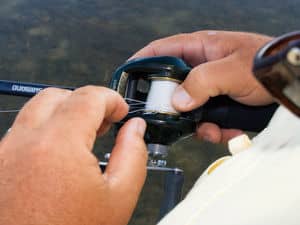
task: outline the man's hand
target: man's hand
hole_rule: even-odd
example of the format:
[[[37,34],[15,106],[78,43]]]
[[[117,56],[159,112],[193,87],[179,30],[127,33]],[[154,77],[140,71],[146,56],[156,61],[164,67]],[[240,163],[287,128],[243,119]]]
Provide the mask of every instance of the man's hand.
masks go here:
[[[97,160],[91,152],[96,136],[106,131],[112,122],[120,121],[128,112],[128,106],[118,94],[109,89],[97,87],[83,87],[72,92],[58,89],[47,89],[41,92],[25,105],[17,117],[10,131],[0,143],[0,225],[7,225],[17,224],[22,225],[123,225],[127,223],[137,202],[138,196],[145,180],[147,155],[145,144],[143,138],[146,124],[142,119],[133,119],[126,123],[120,131],[107,168],[105,172],[101,173]]]
[[[219,95],[228,95],[233,99],[239,102],[250,105],[262,105],[270,103],[273,101],[272,97],[263,89],[253,76],[251,70],[254,56],[256,52],[262,45],[271,40],[271,37],[250,33],[217,31],[201,31],[193,33],[177,35],[154,41],[136,53],[132,58],[142,57],[159,56],[166,55],[180,57],[193,67],[194,67],[184,82],[177,89],[173,96],[173,104],[176,109],[180,111],[189,111],[202,105],[211,97]],[[224,142],[242,132],[238,130],[228,129],[222,129],[215,124],[209,123],[203,123],[197,131],[198,136],[212,142]]]

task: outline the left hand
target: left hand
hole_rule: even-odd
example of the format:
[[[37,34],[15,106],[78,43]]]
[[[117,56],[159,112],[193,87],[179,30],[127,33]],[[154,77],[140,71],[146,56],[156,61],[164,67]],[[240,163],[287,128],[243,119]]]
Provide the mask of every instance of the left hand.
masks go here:
[[[107,168],[103,174],[99,168],[98,161],[91,152],[96,136],[106,131],[112,122],[120,121],[128,112],[128,106],[119,94],[106,88],[96,87],[82,87],[73,92],[59,89],[47,89],[42,91],[25,105],[17,117],[10,131],[0,143],[0,224],[10,225],[14,224],[23,225],[105,225],[123,225],[127,224],[135,206],[146,176],[147,150],[143,139],[146,123],[141,119],[133,119],[126,123],[120,131]]]
[[[272,39],[272,37],[259,34],[242,32],[216,31],[204,31],[206,30],[192,33],[175,35],[158,40],[152,42],[134,54],[131,58],[143,57],[160,56],[166,55],[180,57],[193,67],[186,79],[176,90],[172,98],[173,106],[179,111],[189,111],[203,105],[210,97],[214,97],[220,95],[227,95],[234,100],[247,105],[264,105],[269,104],[275,100],[272,97],[259,83],[252,74],[251,69],[254,56],[259,48]],[[216,124],[212,123],[201,123],[197,130],[197,136],[208,141],[215,143],[221,142],[225,143],[234,136],[240,135],[242,131],[234,129],[223,129]]]

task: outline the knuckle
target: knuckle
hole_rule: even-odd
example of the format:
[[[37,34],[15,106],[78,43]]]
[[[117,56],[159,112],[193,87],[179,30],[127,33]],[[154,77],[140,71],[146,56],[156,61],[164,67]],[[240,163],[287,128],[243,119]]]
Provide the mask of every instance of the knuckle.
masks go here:
[[[151,41],[147,46],[149,46],[147,47],[153,50],[159,47],[162,41],[162,39],[158,39],[158,40]]]
[[[173,36],[173,38],[178,38],[187,39],[191,37],[191,34],[189,33],[180,33],[178,34]]]
[[[199,31],[195,31],[191,33],[194,35],[200,35],[204,34],[208,32],[208,30],[201,30]]]
[[[168,42],[171,40],[175,40],[188,39],[192,36],[191,35],[190,33],[181,33],[171,36],[160,39],[155,40],[151,42],[148,44],[150,47],[157,48],[163,43]]]
[[[31,113],[28,111],[26,107],[24,107],[18,115],[14,123],[16,125],[18,125],[31,124],[33,120]]]
[[[59,89],[58,88],[50,87],[48,88],[46,88],[40,91],[39,94],[40,95],[45,95],[52,94],[58,92]]]
[[[93,86],[87,86],[83,87],[74,92],[74,96],[73,96],[76,101],[80,102],[81,105],[89,106],[93,103],[97,102],[99,100],[99,96],[101,96],[97,87]]]
[[[101,86],[100,87],[98,86],[89,85],[78,89],[73,93],[83,97],[92,98],[96,99],[100,97],[109,95],[112,96],[117,96],[117,93],[114,91],[108,88]]]
[[[172,37],[167,37],[163,38],[151,41],[148,45],[148,47],[152,48],[153,49],[158,49],[161,45],[162,43],[171,38]]]
[[[113,91],[113,90],[106,87],[100,86],[102,87],[99,87],[98,91],[100,92],[100,96],[109,95],[110,95],[114,97],[119,96],[119,94],[115,91]]]
[[[95,86],[86,86],[78,89],[73,93],[72,102],[71,104],[73,105],[71,108],[74,113],[88,116],[92,116],[96,113],[98,112],[100,107],[104,107],[101,95],[99,92],[99,88]],[[68,106],[65,107],[69,108]]]
[[[69,90],[52,87],[48,87],[50,88],[46,88],[42,90],[37,94],[40,96],[56,95],[67,94],[72,92]]]
[[[86,86],[81,88],[80,88],[73,92],[72,97],[68,105],[64,106],[66,110],[71,109],[76,115],[80,114],[94,117],[101,113],[105,111],[108,106],[118,108],[121,104],[121,96],[114,91],[110,89],[105,87],[91,86]]]
[[[74,91],[74,95],[87,96],[96,94],[94,93],[97,92],[98,87],[92,85],[88,85],[83,87],[82,87]]]

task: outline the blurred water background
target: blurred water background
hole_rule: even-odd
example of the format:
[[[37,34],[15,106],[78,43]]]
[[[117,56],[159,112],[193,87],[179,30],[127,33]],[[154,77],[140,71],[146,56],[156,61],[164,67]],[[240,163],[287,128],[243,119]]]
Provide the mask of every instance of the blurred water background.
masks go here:
[[[115,68],[123,63],[129,56],[152,40],[181,32],[191,32],[206,29],[216,29],[249,31],[263,33],[270,35],[277,35],[294,30],[299,28],[300,15],[298,11],[300,4],[300,0],[250,0],[227,0],[219,1],[189,0],[185,1],[175,0],[141,0],[137,1],[131,0],[42,0],[0,0],[0,79],[15,80],[73,86],[81,86],[86,84],[107,85]],[[193,183],[205,168],[213,161],[219,157],[228,154],[225,147],[198,141],[191,138],[175,145],[170,154],[169,166],[176,166],[185,170],[185,178],[184,194],[190,189]],[[162,195],[163,181],[163,175],[150,173],[137,209],[130,225],[148,225],[155,224]],[[97,141],[94,151],[99,158],[103,158],[103,154],[110,151],[113,144],[113,136],[110,132],[102,139]],[[14,97],[0,96],[0,109],[20,109],[27,99]],[[15,114],[0,113],[0,135],[4,134],[13,121]]]

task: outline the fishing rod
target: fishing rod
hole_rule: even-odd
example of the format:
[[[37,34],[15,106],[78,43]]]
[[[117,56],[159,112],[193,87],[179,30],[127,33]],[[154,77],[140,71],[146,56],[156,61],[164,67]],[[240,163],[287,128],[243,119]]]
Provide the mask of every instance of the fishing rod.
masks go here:
[[[211,122],[216,124],[223,128],[233,128],[247,131],[258,132],[265,128],[278,106],[276,103],[265,106],[250,106],[244,105],[233,100],[226,96],[220,96],[212,98],[202,106],[192,111],[184,113],[180,113],[173,108],[171,101],[172,94],[177,86],[184,81],[191,69],[184,61],[176,57],[164,56],[160,56],[132,60],[122,65],[113,73],[110,88],[118,92],[126,100],[130,107],[129,113],[126,118],[116,124],[117,130],[129,119],[135,117],[142,117],[147,123],[147,127],[145,138],[150,156],[149,165],[158,166],[164,166],[169,146],[181,139],[192,135],[195,131],[198,124],[205,122]],[[32,97],[42,90],[51,87],[73,90],[77,88],[71,87],[43,84],[4,80],[0,80],[0,94],[17,96]]]
[[[50,88],[51,87],[65,89],[69,90],[73,90],[76,88],[72,87],[61,86],[53,85],[43,84],[24,82],[5,80],[0,80],[0,94],[6,95],[17,96],[28,97],[32,97],[42,90],[46,88]]]

